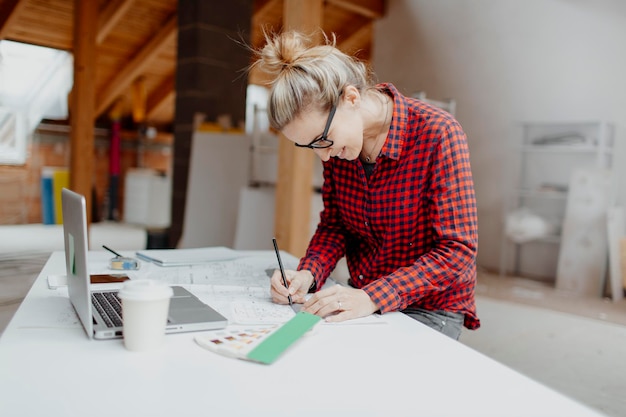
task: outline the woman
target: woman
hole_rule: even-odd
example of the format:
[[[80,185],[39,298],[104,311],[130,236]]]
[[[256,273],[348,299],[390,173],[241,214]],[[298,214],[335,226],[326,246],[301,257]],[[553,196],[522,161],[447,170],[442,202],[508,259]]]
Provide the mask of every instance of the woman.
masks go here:
[[[403,95],[391,84],[375,84],[365,65],[336,49],[335,38],[315,47],[304,34],[292,31],[269,37],[255,64],[272,77],[268,109],[270,125],[299,147],[311,148],[324,163],[324,182],[322,193],[324,205],[319,224],[296,271],[286,271],[288,288],[284,286],[279,271],[271,277],[271,292],[274,302],[287,304],[289,295],[294,302],[303,303],[302,310],[325,317],[330,323],[360,317],[376,312],[400,311],[456,339],[460,336],[463,325],[471,330],[479,327],[474,298],[476,274],[477,228],[476,206],[466,137],[457,121],[444,111]],[[327,278],[344,254],[350,274],[349,286],[333,286],[321,289]],[[304,297],[310,292],[314,293],[308,300]]]

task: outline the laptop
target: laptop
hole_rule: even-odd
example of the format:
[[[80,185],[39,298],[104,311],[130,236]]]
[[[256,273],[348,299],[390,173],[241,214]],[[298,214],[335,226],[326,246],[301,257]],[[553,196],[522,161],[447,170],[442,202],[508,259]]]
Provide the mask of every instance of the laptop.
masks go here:
[[[88,268],[88,247],[86,205],[84,196],[67,189],[62,188],[62,207],[67,283],[70,300],[89,338],[102,339],[123,338],[123,332],[121,312],[117,290],[110,289],[97,291],[92,290]],[[200,300],[184,288],[179,286],[172,286],[174,293],[170,303],[166,333],[174,333],[211,330],[226,328],[228,319]]]

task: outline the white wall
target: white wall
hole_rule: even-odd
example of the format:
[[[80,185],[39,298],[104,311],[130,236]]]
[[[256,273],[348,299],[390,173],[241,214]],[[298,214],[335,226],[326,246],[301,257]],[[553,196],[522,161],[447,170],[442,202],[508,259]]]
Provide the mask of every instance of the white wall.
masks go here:
[[[507,159],[512,157],[512,143],[518,134],[516,124],[522,121],[580,121],[603,120],[613,122],[616,128],[617,176],[623,178],[626,142],[626,1],[618,0],[389,0],[386,16],[377,22],[372,63],[379,80],[393,83],[406,95],[421,90],[434,99],[455,98],[457,102],[456,116],[468,135],[479,213],[479,265],[491,269],[498,269],[503,221],[503,192],[512,173],[507,174]],[[618,200],[626,202],[626,180],[619,184]]]

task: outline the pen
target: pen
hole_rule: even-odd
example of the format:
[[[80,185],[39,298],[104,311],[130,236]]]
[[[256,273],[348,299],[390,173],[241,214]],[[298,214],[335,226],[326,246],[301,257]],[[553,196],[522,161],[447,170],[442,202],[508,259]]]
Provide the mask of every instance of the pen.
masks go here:
[[[275,250],[279,265],[279,268],[281,273],[283,284],[288,289],[288,285],[282,262],[279,251],[276,239],[274,238],[272,239]],[[288,299],[289,303],[293,310],[293,303],[291,295],[288,295]]]
[[[115,251],[111,249],[104,245],[102,245],[103,248],[109,251],[114,254],[118,257],[122,257],[122,255],[121,255]]]

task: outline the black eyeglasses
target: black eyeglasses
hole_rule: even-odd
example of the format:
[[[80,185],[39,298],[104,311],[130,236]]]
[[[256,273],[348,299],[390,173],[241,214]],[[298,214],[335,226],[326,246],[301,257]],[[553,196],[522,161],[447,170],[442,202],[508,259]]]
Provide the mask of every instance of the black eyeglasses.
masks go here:
[[[325,127],[321,136],[315,139],[309,143],[305,145],[294,143],[296,147],[315,149],[323,149],[331,147],[333,145],[334,141],[328,138],[328,132],[333,119],[334,115],[336,111],[336,105],[333,105],[330,110],[328,118]]]

